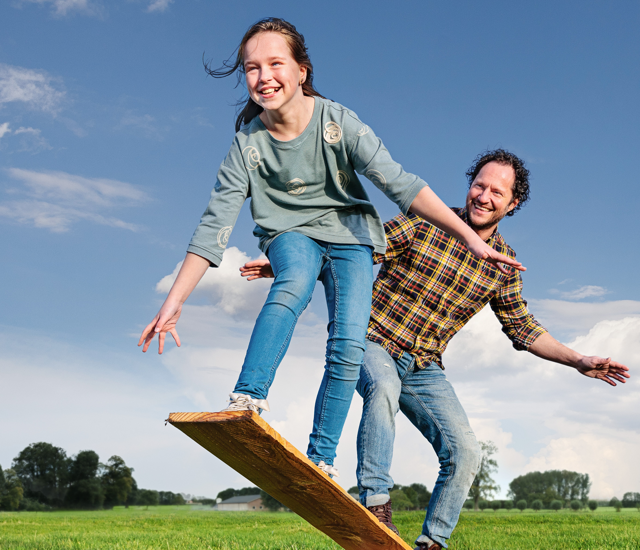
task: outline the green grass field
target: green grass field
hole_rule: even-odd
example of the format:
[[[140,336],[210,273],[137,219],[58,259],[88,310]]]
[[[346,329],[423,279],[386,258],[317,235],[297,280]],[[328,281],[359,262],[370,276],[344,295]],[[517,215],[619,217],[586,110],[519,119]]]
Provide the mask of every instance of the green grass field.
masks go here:
[[[117,509],[109,511],[89,512],[38,512],[0,513],[0,549],[23,550],[110,550],[114,549],[215,550],[340,549],[337,545],[294,514],[282,513],[219,512],[187,506]],[[559,512],[507,511],[464,512],[449,544],[451,550],[588,549],[640,549],[640,513],[634,509],[624,509],[619,513],[605,507],[594,512],[587,511],[575,512],[564,510]],[[394,519],[406,541],[411,544],[419,533],[424,514],[420,512],[394,513]]]

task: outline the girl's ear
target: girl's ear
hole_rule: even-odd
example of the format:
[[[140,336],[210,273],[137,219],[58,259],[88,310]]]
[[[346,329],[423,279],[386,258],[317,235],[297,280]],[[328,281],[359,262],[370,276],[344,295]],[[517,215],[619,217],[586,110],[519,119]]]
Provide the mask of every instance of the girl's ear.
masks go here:
[[[305,66],[300,66],[300,76],[299,83],[300,87],[306,80],[307,74],[307,67]]]

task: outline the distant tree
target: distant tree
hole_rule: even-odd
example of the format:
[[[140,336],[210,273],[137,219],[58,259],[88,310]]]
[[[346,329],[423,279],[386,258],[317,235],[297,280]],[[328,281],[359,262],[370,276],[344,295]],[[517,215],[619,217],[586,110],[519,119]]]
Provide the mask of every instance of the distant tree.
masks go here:
[[[107,464],[103,466],[101,481],[105,497],[105,506],[110,508],[117,505],[124,505],[132,491],[134,481],[132,476],[133,468],[129,468],[121,457],[114,455],[108,460]]]
[[[522,499],[516,503],[516,506],[521,512],[525,510],[527,506],[527,504],[526,500]]]
[[[351,486],[353,487],[349,488],[347,492],[352,495],[359,495],[359,490],[358,486]]]
[[[137,505],[138,503],[139,492],[140,490],[135,479],[136,478],[132,478],[132,483],[131,490],[125,502],[125,508],[128,508],[130,506]]]
[[[595,511],[598,507],[598,502],[594,500],[589,500],[588,502],[588,506],[591,511]]]
[[[511,500],[508,500],[504,501],[504,508],[507,510],[512,510],[514,506],[514,502]]]
[[[402,486],[401,490],[411,503],[410,509],[416,510],[419,508],[418,501],[418,495],[416,491],[410,486]]]
[[[31,444],[21,451],[13,461],[12,468],[20,480],[26,497],[51,506],[62,506],[67,491],[70,461],[63,449],[44,442]]]
[[[271,511],[278,511],[284,507],[280,502],[266,492],[260,489],[260,494],[262,502],[264,507]]]
[[[516,478],[509,484],[510,489],[508,496],[516,500],[524,499],[528,501],[539,499],[547,504],[556,499],[566,502],[576,499],[586,503],[591,485],[588,474],[583,474],[565,470],[552,470],[543,472],[532,472]]]
[[[531,508],[536,512],[541,510],[543,505],[542,501],[539,499],[535,499],[531,504]]]
[[[609,506],[616,508],[622,505],[620,501],[617,497],[613,497],[609,502]]]
[[[571,509],[575,511],[579,510],[582,506],[581,502],[577,500],[572,500],[570,504]]]
[[[638,504],[640,504],[640,493],[634,492],[628,492],[623,495],[622,502],[622,506],[626,508],[630,508],[637,507]]]
[[[151,506],[155,506],[159,505],[159,495],[158,491],[145,489],[140,489],[138,492],[137,505],[146,507]]]
[[[260,494],[260,490],[259,488],[255,486],[250,486],[252,487],[247,487],[237,490],[235,495],[233,496],[244,496]]]
[[[396,489],[391,491],[389,495],[392,502],[392,508],[397,511],[408,510],[414,508],[414,504],[407,496],[402,489]]]
[[[501,508],[502,504],[499,500],[494,500],[490,502],[490,507],[495,511],[499,510]]]
[[[71,460],[69,468],[69,478],[70,484],[65,499],[65,505],[72,508],[89,509],[101,508],[105,498],[102,484],[98,475],[100,466],[99,457],[94,451],[81,451]]]
[[[197,501],[198,502],[204,506],[212,506],[216,504],[216,499],[206,498],[202,498]]]
[[[470,510],[474,507],[473,501],[469,499],[470,500],[465,501],[464,506],[465,509]]]
[[[497,470],[498,466],[497,461],[492,457],[498,450],[494,443],[490,441],[479,441],[482,454],[481,463],[475,478],[469,491],[469,497],[473,499],[475,509],[479,509],[479,502],[481,498],[486,499],[492,497],[494,493],[500,489],[492,477]]]
[[[0,510],[4,510],[11,511],[18,510],[23,500],[23,491],[22,484],[20,480],[13,469],[4,470],[4,472],[0,466]]]
[[[558,511],[562,508],[563,504],[562,501],[558,500],[553,500],[550,504],[550,508],[553,510]]]
[[[416,496],[414,503],[417,509],[423,510],[427,508],[429,504],[431,496],[431,492],[427,489],[425,485],[418,483],[413,483],[408,487],[415,492]]]
[[[177,494],[169,491],[158,491],[159,499],[159,505],[183,505],[187,503],[184,498],[181,494]]]

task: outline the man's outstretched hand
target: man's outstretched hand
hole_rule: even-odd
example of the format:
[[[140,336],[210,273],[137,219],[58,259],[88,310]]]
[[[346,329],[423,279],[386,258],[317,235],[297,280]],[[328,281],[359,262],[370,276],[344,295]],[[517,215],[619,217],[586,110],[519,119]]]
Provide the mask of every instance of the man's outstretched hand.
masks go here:
[[[249,281],[261,278],[274,278],[274,274],[268,259],[259,259],[248,262],[243,266],[239,268],[242,277],[247,277]]]
[[[611,358],[603,358],[596,356],[583,356],[576,367],[575,365],[576,370],[585,376],[592,378],[599,379],[613,386],[617,385],[615,381],[625,383],[627,378],[630,378],[629,368],[622,364],[611,360]]]

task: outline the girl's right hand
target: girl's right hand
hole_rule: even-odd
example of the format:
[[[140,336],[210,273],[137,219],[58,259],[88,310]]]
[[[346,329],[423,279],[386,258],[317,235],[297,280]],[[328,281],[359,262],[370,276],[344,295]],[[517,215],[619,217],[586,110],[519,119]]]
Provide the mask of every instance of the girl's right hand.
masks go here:
[[[163,353],[166,333],[170,333],[174,339],[179,348],[181,344],[180,339],[176,330],[176,325],[181,313],[182,304],[169,304],[165,303],[153,320],[144,330],[137,346],[141,346],[144,342],[143,352],[146,352],[155,335],[158,334],[159,347],[158,351],[159,355]]]
[[[248,277],[248,281],[261,278],[274,278],[274,274],[268,259],[259,259],[253,261],[247,262],[244,266],[240,267],[241,276]]]

